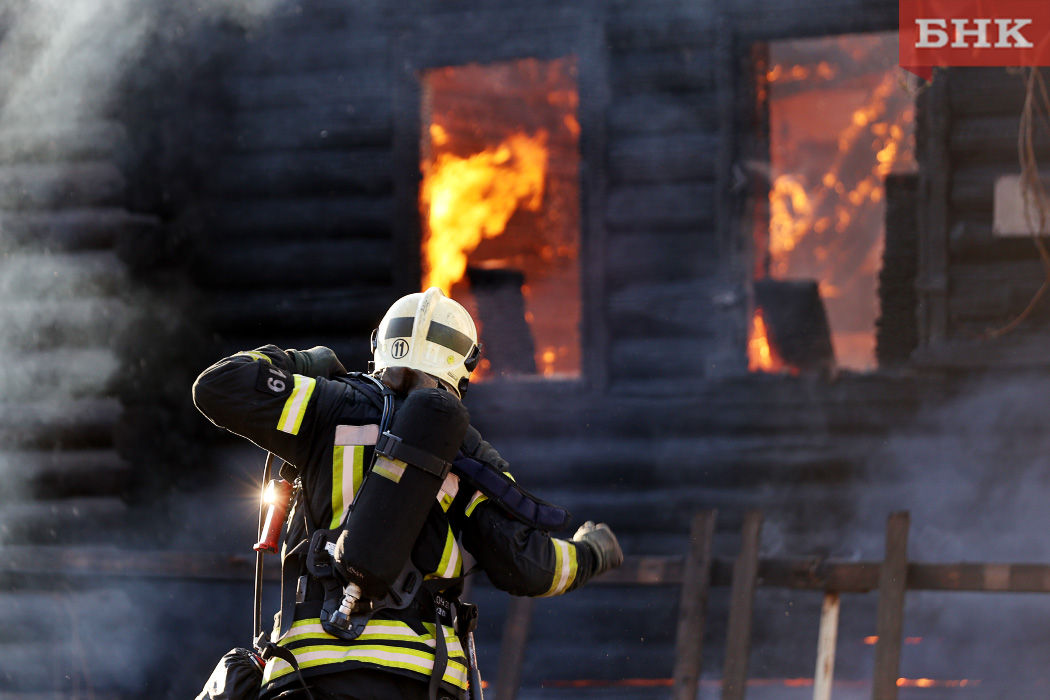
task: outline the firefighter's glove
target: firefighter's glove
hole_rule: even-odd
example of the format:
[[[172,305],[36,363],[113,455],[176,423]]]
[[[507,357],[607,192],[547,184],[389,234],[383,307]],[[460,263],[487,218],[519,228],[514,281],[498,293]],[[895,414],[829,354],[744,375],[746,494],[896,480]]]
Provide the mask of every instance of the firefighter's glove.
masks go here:
[[[315,378],[319,377],[328,378],[346,375],[347,371],[331,349],[323,346],[316,346],[310,349],[302,351],[293,349],[287,350],[287,353],[292,360],[294,373],[305,376]]]
[[[596,571],[595,575],[599,575],[611,569],[619,567],[623,562],[623,552],[612,530],[604,523],[595,524],[591,521],[586,521],[578,530],[573,537],[573,541],[585,544],[595,556],[596,562]]]

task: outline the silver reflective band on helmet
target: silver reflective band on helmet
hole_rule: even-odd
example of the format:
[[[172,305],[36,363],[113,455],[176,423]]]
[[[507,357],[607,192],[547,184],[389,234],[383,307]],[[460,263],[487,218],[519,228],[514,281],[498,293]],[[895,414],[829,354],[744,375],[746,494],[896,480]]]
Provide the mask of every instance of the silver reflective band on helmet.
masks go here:
[[[475,370],[480,358],[480,352],[475,325],[468,312],[457,302],[447,297],[435,286],[423,292],[410,294],[396,301],[389,309],[372,337],[375,370],[391,367],[409,367],[426,373],[446,383],[460,396],[465,389],[471,372]]]

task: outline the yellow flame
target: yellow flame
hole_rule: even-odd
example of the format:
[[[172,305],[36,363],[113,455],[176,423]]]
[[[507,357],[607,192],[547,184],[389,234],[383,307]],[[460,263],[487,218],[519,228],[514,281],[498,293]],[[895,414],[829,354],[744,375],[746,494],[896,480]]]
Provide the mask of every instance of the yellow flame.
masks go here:
[[[749,372],[777,372],[783,369],[783,362],[770,344],[767,330],[761,308],[756,308],[754,313],[751,332],[748,344]]]
[[[535,212],[542,205],[548,157],[547,132],[541,129],[533,136],[518,132],[497,146],[465,158],[445,152],[423,165],[423,180],[420,190],[421,209],[428,229],[423,244],[424,289],[436,285],[448,295],[453,284],[464,276],[468,256],[483,240],[501,235],[510,218],[519,207]]]

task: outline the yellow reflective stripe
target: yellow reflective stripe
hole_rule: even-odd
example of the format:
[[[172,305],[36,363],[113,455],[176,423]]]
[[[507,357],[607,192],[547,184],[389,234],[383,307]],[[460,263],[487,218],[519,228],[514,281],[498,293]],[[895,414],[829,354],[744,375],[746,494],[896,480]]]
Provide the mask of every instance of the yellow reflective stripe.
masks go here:
[[[385,457],[380,456],[376,461],[371,471],[398,484],[405,471],[406,463],[400,460],[391,460]]]
[[[444,512],[447,512],[451,504],[458,493],[459,485],[459,477],[450,472],[446,477],[440,488],[437,498]]]
[[[303,418],[316,383],[315,379],[295,374],[294,379],[294,389],[286,401],[278,425],[278,430],[294,435],[298,434]]]
[[[350,661],[363,661],[387,667],[411,670],[428,676],[432,672],[434,663],[433,654],[406,648],[375,644],[358,644],[351,646],[321,645],[302,647],[293,651],[301,669]],[[449,658],[442,680],[460,688],[467,688],[467,673],[465,665]],[[264,685],[287,674],[293,670],[288,663],[279,659],[271,659],[267,665],[263,680]]]
[[[543,596],[552,596],[564,593],[574,580],[577,571],[576,550],[575,545],[563,540],[552,538],[551,542],[554,546],[556,555],[555,570],[551,587]]]
[[[367,623],[365,630],[358,639],[362,639],[384,635],[388,638],[398,637],[410,641],[418,641],[433,645],[434,623],[423,623],[427,634],[421,635],[406,622],[395,620],[372,620]],[[297,640],[312,637],[331,640],[338,639],[325,631],[318,617],[301,619],[293,623],[287,635],[278,641],[278,645],[285,645]],[[444,626],[447,635],[455,636],[450,627]]]
[[[330,529],[334,529],[338,527],[342,519],[345,500],[343,467],[344,459],[344,446],[336,445],[333,450],[332,471],[332,493],[331,504],[332,518],[330,524]]]
[[[363,461],[364,447],[359,445],[335,445],[333,452],[332,475],[332,517],[330,529],[335,529],[341,524],[347,509],[354,499],[363,479]],[[346,449],[351,449],[350,464],[347,465]]]
[[[465,515],[469,517],[476,507],[488,499],[488,497],[479,490],[475,492],[475,493],[468,504],[465,509]]]
[[[261,360],[266,362],[272,364],[272,359],[265,355],[265,354],[253,351],[236,352],[235,356],[249,356],[256,360]]]
[[[451,528],[449,527],[447,531],[446,540],[441,559],[435,572],[426,575],[425,578],[454,578],[460,574],[462,570],[462,559],[459,547]]]

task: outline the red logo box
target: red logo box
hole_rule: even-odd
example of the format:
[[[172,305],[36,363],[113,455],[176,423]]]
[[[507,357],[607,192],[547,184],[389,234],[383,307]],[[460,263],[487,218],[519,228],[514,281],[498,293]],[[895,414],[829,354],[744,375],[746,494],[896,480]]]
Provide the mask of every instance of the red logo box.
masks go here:
[[[1050,66],[1050,0],[899,0],[899,61],[901,66],[928,79],[934,66]]]

